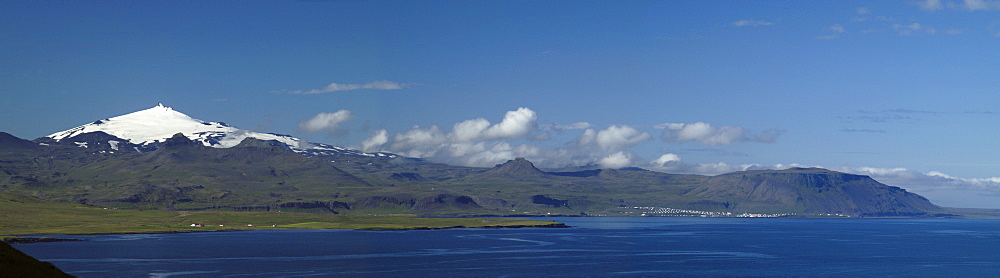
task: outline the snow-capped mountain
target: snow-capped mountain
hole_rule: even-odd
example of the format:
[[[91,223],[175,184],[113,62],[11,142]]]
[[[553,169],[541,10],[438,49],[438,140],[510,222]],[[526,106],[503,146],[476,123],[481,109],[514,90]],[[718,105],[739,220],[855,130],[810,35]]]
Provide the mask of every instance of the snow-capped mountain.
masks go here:
[[[79,135],[100,131],[142,147],[144,149],[154,149],[176,133],[181,133],[191,140],[210,147],[227,148],[235,146],[247,138],[278,141],[288,146],[294,151],[310,156],[329,155],[395,156],[387,153],[367,153],[340,147],[308,142],[292,136],[269,133],[261,133],[237,128],[221,122],[208,122],[196,119],[186,115],[162,104],[157,104],[155,107],[111,118],[100,120],[63,131],[54,133],[46,137],[58,142],[73,138]]]

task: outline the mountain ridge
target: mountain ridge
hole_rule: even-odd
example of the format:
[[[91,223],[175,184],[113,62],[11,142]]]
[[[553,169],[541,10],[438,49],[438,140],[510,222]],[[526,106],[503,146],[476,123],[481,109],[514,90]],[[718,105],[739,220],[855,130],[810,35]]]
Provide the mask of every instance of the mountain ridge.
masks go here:
[[[908,192],[902,188],[881,184],[868,176],[844,173],[820,168],[793,168],[781,170],[762,170],[734,172],[711,177],[685,195],[720,201],[725,200],[745,200],[750,203],[768,203],[778,207],[784,207],[788,210],[798,210],[814,213],[826,213],[857,214],[871,216],[898,216],[919,215],[926,211],[940,209],[922,196]],[[760,205],[750,205],[747,209],[753,209]]]
[[[365,153],[339,147],[306,142],[297,138],[244,132],[219,122],[202,122],[160,104],[153,108],[94,122],[31,142],[0,132],[0,152],[6,159],[0,161],[0,189],[57,201],[146,209],[315,210],[338,213],[388,212],[392,213],[504,215],[518,211],[564,214],[627,214],[630,207],[667,207],[711,211],[749,211],[783,213],[839,214],[865,216],[927,216],[941,211],[924,197],[880,183],[866,176],[847,174],[819,168],[744,171],[712,176],[671,174],[636,168],[609,169],[573,168],[566,172],[540,170],[528,159],[516,158],[490,168],[459,167],[384,153]],[[131,138],[120,138],[114,134],[135,135]],[[154,115],[165,119],[150,120]]]

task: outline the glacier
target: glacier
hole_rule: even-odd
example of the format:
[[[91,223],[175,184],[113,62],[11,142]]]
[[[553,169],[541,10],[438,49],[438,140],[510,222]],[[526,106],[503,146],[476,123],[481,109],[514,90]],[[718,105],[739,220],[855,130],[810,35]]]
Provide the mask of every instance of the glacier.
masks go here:
[[[151,108],[97,121],[66,130],[54,133],[45,137],[60,142],[82,134],[100,131],[127,141],[129,143],[141,146],[145,148],[154,148],[176,134],[181,133],[189,139],[209,147],[226,148],[235,146],[247,138],[251,138],[268,141],[276,141],[286,145],[295,152],[310,156],[329,155],[350,155],[396,157],[394,154],[382,153],[368,153],[341,147],[309,142],[292,136],[272,133],[263,133],[237,128],[221,122],[212,122],[196,119],[160,103]],[[117,142],[110,143],[117,149]]]

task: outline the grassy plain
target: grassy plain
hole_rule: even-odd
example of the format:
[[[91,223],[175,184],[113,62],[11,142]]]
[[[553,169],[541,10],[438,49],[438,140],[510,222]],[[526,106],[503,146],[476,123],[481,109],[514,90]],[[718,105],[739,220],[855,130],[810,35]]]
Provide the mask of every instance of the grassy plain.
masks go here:
[[[343,216],[327,213],[287,212],[184,211],[136,210],[114,209],[67,203],[45,201],[32,197],[10,194],[0,194],[0,236],[50,234],[154,233],[247,230],[316,229],[346,229],[379,230],[512,227],[532,227],[559,226],[557,222],[499,218],[423,218],[410,215],[391,215]],[[194,222],[205,227],[193,227]]]

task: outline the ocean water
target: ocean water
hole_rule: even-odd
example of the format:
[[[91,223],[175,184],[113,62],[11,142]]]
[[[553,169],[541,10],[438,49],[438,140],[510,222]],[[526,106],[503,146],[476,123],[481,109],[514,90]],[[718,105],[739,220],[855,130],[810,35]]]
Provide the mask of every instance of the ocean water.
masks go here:
[[[82,277],[208,277],[421,276],[533,277],[540,276],[835,276],[887,277],[891,276],[962,277],[1000,277],[1000,220],[917,219],[765,219],[630,217],[569,217],[565,218],[544,218],[567,223],[575,228],[490,229],[370,232],[354,231],[277,231],[81,236],[59,236],[88,239],[83,242],[58,242],[14,245],[19,249],[39,259],[51,262],[70,274]]]

